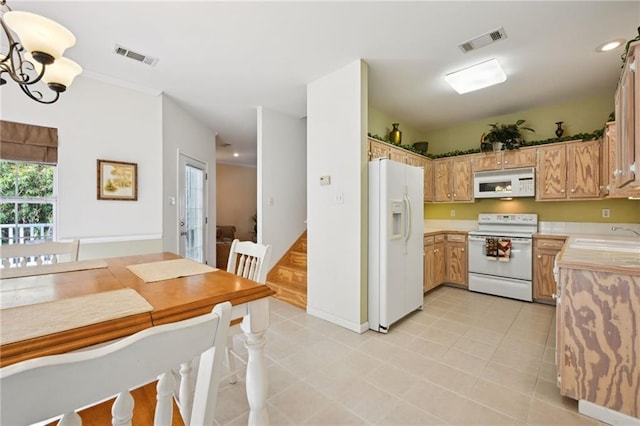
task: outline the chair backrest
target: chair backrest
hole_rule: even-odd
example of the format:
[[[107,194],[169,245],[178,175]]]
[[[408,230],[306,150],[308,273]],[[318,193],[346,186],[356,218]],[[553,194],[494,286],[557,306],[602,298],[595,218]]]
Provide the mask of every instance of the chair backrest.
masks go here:
[[[191,425],[213,425],[214,414],[225,346],[231,314],[231,303],[225,302],[215,306],[211,313],[183,321],[149,328],[111,344],[94,349],[32,359],[11,365],[0,369],[0,387],[2,394],[0,401],[0,424],[7,425],[30,424],[64,414],[63,421],[77,422],[78,417],[74,410],[89,406],[119,394],[112,411],[114,418],[125,419],[132,414],[133,406],[128,390],[153,381],[160,376],[155,416],[155,424],[171,425],[173,385],[172,368],[201,355],[191,413]]]
[[[70,242],[47,242],[28,244],[13,244],[0,246],[0,257],[3,268],[16,267],[23,267],[32,265],[53,264],[63,261],[72,261],[74,262],[78,260],[79,240],[74,240]]]
[[[266,282],[267,269],[267,265],[269,261],[271,250],[271,244],[265,245],[248,241],[240,241],[236,238],[231,245],[227,267],[227,271],[263,284]]]

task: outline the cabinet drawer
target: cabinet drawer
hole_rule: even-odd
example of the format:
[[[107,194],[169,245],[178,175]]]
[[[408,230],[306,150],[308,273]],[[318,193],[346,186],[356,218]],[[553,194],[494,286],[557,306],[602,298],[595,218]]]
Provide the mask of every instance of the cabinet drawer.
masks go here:
[[[537,239],[535,243],[535,247],[537,248],[544,249],[555,249],[560,250],[564,244],[565,240],[553,239]]]
[[[423,241],[423,245],[430,245],[434,244],[434,236],[424,236]]]
[[[443,242],[444,242],[444,234],[438,234],[437,236],[436,234],[434,238],[436,243]]]
[[[450,242],[459,242],[463,243],[466,242],[466,235],[462,234],[448,234],[447,237],[447,241]]]

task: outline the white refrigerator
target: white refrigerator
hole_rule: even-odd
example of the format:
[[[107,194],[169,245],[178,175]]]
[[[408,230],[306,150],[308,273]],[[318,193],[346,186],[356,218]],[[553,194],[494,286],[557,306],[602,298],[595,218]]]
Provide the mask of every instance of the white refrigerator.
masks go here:
[[[385,334],[391,325],[413,311],[423,308],[423,242],[424,226],[423,169],[382,158],[369,162],[368,175],[369,179],[368,250],[368,328]]]

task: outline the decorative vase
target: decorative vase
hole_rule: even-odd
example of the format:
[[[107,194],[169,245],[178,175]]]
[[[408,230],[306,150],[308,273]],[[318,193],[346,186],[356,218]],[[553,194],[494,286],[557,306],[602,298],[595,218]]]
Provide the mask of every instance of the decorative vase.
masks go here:
[[[503,142],[494,142],[492,143],[493,151],[495,152],[503,150]]]
[[[563,121],[562,123],[562,121],[554,123],[557,125],[557,129],[555,131],[556,136],[559,138],[561,138],[564,131],[562,128]]]
[[[402,132],[398,129],[399,123],[394,123],[392,124],[393,128],[389,134],[389,139],[392,143],[399,144],[401,143],[401,138]]]

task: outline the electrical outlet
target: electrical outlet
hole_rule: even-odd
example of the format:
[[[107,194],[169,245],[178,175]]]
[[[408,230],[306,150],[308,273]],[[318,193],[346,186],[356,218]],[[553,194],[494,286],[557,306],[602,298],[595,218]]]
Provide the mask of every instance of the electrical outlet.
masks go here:
[[[456,211],[452,209],[451,211],[450,209],[450,215],[451,217],[455,217],[456,213]]]
[[[344,193],[340,192],[339,192],[335,194],[335,203],[338,204],[343,204],[344,202]]]
[[[609,218],[610,216],[610,209],[606,208],[605,208],[603,209],[602,210],[602,218]]]

